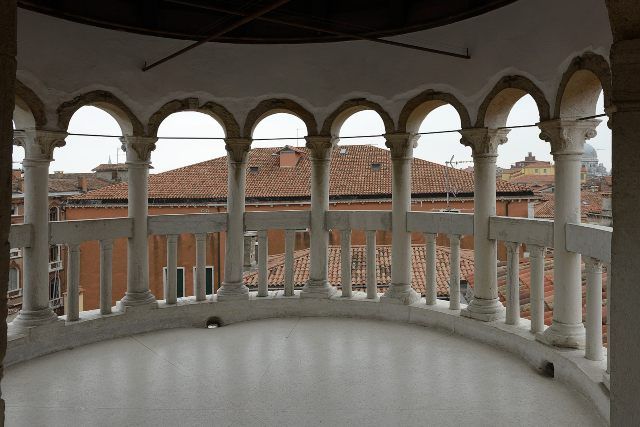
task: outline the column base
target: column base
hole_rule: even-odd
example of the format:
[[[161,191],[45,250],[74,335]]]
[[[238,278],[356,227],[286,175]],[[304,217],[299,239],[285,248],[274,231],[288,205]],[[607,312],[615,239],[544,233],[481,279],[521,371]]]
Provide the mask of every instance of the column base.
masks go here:
[[[557,347],[581,349],[585,347],[586,334],[584,326],[582,323],[578,324],[566,324],[558,322],[554,320],[551,326],[544,331],[536,334],[536,340],[548,345]]]
[[[470,304],[465,308],[461,310],[461,316],[487,322],[504,319],[506,315],[505,307],[500,303],[499,299],[489,299],[491,300],[477,298],[473,298]]]
[[[249,290],[246,285],[242,282],[223,282],[221,287],[216,294],[218,302],[226,301],[247,300],[249,299]]]
[[[310,279],[305,285],[302,290],[300,294],[300,298],[310,298],[323,299],[333,297],[336,293],[336,288],[332,286],[325,280],[314,280]]]
[[[391,284],[387,291],[380,297],[380,302],[385,303],[408,305],[413,304],[420,301],[421,296],[409,285],[405,284]]]
[[[33,327],[55,322],[58,318],[55,312],[50,308],[45,308],[45,309],[29,311],[27,310],[20,310],[19,314],[12,322],[12,324],[17,326],[26,328],[29,327]]]
[[[139,306],[144,305],[157,303],[155,296],[149,290],[139,292],[126,292],[124,297],[119,302],[120,306],[125,307]]]

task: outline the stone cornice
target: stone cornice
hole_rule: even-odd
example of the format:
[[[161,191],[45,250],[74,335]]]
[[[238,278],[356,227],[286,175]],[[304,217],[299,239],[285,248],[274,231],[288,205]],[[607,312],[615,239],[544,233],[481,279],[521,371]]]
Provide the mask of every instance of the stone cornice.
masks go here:
[[[461,141],[462,144],[471,148],[472,150],[473,157],[497,157],[498,147],[508,141],[507,136],[510,130],[508,129],[471,128],[469,129],[462,129],[460,132],[462,136]]]
[[[231,162],[236,163],[246,163],[248,153],[251,147],[251,139],[245,138],[225,138],[225,147],[228,156]]]
[[[411,160],[413,156],[413,148],[415,148],[419,135],[408,133],[391,133],[384,135],[386,141],[385,146],[390,149],[392,160]]]
[[[121,139],[124,151],[129,152],[130,149],[137,155],[137,159],[132,159],[128,158],[127,161],[149,162],[150,160],[151,153],[156,147],[157,138],[153,137],[126,136]]]
[[[305,136],[306,146],[309,150],[311,159],[314,160],[329,160],[331,156],[331,151],[334,146],[335,139],[330,136]]]
[[[596,127],[602,121],[598,120],[563,120],[561,119],[542,122],[537,125],[541,129],[540,138],[551,144],[551,153],[554,155],[582,155],[584,152],[584,145],[585,141],[596,136]]]

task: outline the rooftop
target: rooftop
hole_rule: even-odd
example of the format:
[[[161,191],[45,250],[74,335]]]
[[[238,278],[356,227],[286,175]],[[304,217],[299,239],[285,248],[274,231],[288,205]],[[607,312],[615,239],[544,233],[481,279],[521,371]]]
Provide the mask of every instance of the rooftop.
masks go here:
[[[330,175],[330,197],[335,199],[344,198],[391,198],[392,167],[389,150],[367,145],[348,145],[334,148],[331,158]],[[294,148],[302,155],[294,167],[281,167],[278,155],[282,147],[256,148],[249,151],[246,191],[247,200],[308,200],[310,196],[310,182],[311,165],[307,148]],[[165,172],[149,176],[149,198],[165,200],[205,199],[223,201],[227,194],[227,157],[221,157]],[[472,197],[474,188],[473,173],[415,158],[412,164],[412,192],[414,197],[444,197],[448,191],[459,196]],[[78,196],[73,199],[78,202],[85,200],[127,200],[127,183],[123,182]],[[497,184],[498,196],[533,196],[531,189],[499,180]],[[381,164],[375,168],[371,164]]]

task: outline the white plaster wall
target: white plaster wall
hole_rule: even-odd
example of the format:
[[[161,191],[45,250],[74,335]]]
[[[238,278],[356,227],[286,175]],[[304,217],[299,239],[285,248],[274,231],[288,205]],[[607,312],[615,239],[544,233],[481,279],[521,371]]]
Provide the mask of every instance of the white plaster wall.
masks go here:
[[[192,96],[221,103],[231,111],[242,127],[245,114],[262,99],[284,97],[296,100],[315,114],[319,127],[327,115],[344,100],[356,97],[365,97],[382,105],[396,120],[405,101],[426,88],[451,92],[466,104],[473,122],[482,99],[502,75],[520,74],[529,78],[541,88],[552,106],[562,72],[573,57],[589,49],[608,58],[611,35],[604,0],[521,0],[508,6],[481,16],[447,26],[402,36],[395,39],[440,48],[450,45],[468,47],[473,59],[463,60],[361,41],[305,45],[233,45],[210,43],[146,73],[140,70],[145,61],[151,62],[184,46],[189,42],[138,35],[81,25],[22,10],[19,11],[18,53],[18,78],[41,97],[47,106],[50,126],[58,122],[54,111],[59,104],[85,92],[96,89],[109,90],[122,99],[143,122],[164,103],[172,99]]]

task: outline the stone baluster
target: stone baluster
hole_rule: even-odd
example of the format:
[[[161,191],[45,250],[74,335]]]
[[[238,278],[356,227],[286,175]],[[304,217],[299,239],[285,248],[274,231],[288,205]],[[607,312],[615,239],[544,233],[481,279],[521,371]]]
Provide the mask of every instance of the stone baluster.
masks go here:
[[[177,263],[178,241],[178,235],[172,234],[166,236],[167,252],[167,265],[164,295],[167,304],[177,304]]]
[[[306,146],[309,150],[311,165],[311,207],[310,230],[310,264],[309,279],[301,291],[301,297],[322,298],[327,298],[335,294],[336,289],[328,283],[328,253],[329,233],[325,226],[325,220],[326,214],[329,210],[329,176],[331,153],[333,145],[331,136],[306,136]]]
[[[113,241],[109,239],[106,240],[100,240],[99,244],[100,246],[100,311],[102,315],[112,314],[112,263]]]
[[[462,137],[461,143],[472,148],[474,167],[474,281],[473,298],[467,307],[461,311],[461,315],[484,321],[491,321],[503,318],[505,314],[505,310],[499,299],[497,284],[497,242],[489,237],[489,218],[496,215],[496,163],[498,146],[506,142],[509,130],[501,129],[474,128],[461,130]]]
[[[122,140],[126,155],[126,159],[128,179],[128,215],[133,221],[133,236],[128,239],[128,245],[127,256],[128,260],[127,277],[127,291],[120,302],[121,306],[135,306],[149,304],[156,304],[156,299],[149,289],[148,220],[148,183],[151,153],[155,148],[156,138],[126,136]]]
[[[603,360],[602,310],[602,262],[596,259],[589,257],[585,257],[586,291],[586,334],[585,355],[586,359],[598,361]]]
[[[377,288],[377,276],[376,245],[376,230],[366,230],[366,291],[368,299],[378,299]]]
[[[414,146],[417,141],[417,135],[407,133],[385,134],[386,146],[390,149],[392,162],[392,226],[391,283],[380,301],[401,304],[411,304],[420,300],[420,296],[411,286],[412,275],[411,264],[412,259],[411,244],[411,233],[407,231],[407,214],[411,209],[411,170]]]
[[[449,307],[450,310],[460,310],[460,244],[461,236],[459,235],[449,234],[450,246],[450,270],[449,293],[450,300]]]
[[[196,301],[206,301],[206,247],[207,233],[195,233],[196,249],[196,260],[194,284],[194,295]]]
[[[79,320],[79,301],[80,279],[80,245],[77,243],[71,243],[67,245],[68,247],[67,283],[66,319],[69,321],[75,321]]]
[[[341,231],[341,277],[342,297],[352,297],[352,277],[351,254],[351,229],[346,229]]]
[[[507,249],[507,275],[506,298],[506,324],[513,325],[517,325],[520,320],[520,283],[519,260],[520,243],[514,242],[504,242]]]
[[[437,235],[433,233],[424,233],[426,245],[425,249],[426,253],[425,258],[426,267],[425,274],[425,297],[427,305],[435,305],[437,302],[437,281],[436,264],[437,260],[436,247],[436,239]]]
[[[247,158],[251,143],[249,139],[237,139],[227,138],[225,147],[227,151],[228,169],[227,221],[227,234],[225,250],[224,281],[217,294],[217,300],[222,301],[234,299],[248,299],[249,291],[243,280],[244,250],[244,222]]]
[[[581,203],[580,198],[582,157],[585,141],[597,135],[595,129],[600,120],[569,121],[565,119],[538,123],[541,130],[540,138],[550,143],[555,163],[555,206],[554,229],[554,305],[552,325],[542,333],[537,334],[538,339],[548,344],[561,347],[580,348],[584,346],[585,338],[585,331],[582,320],[581,255],[566,250],[566,224],[571,223],[579,224],[581,220]]]
[[[531,324],[530,331],[535,334],[544,331],[544,325],[544,265],[546,248],[535,245],[526,245],[529,251],[531,271],[530,286],[530,302]]]
[[[260,230],[258,233],[258,297],[268,297],[268,234],[267,230]]]
[[[53,158],[54,149],[65,145],[66,133],[28,129],[14,136],[14,143],[23,146],[25,150],[25,157],[23,161],[24,179],[24,223],[31,225],[33,239],[30,247],[25,247],[23,253],[23,285],[22,308],[13,324],[27,327],[39,325],[57,320],[57,316],[50,307],[49,270],[49,225],[48,182],[49,166]]]
[[[294,260],[295,234],[295,230],[285,230],[285,271],[284,296],[294,296]]]

